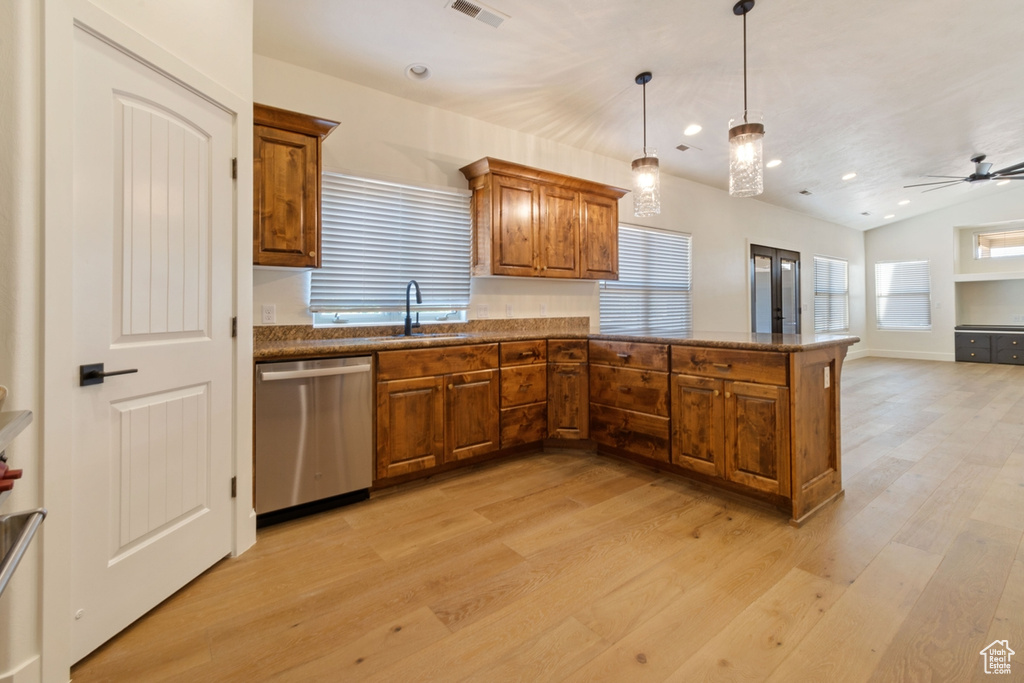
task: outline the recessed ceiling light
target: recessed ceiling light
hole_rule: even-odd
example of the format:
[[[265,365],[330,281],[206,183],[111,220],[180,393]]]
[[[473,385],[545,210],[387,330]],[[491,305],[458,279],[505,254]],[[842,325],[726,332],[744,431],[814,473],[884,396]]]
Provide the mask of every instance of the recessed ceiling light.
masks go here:
[[[844,180],[850,180],[856,177],[858,175],[854,172],[850,172],[842,176],[843,181]]]
[[[1005,185],[1010,183],[1010,179],[1005,179],[997,182],[996,185],[999,186]]]
[[[891,219],[895,217],[895,214],[889,214],[884,216],[884,219],[889,220],[887,219]]]
[[[406,67],[405,71],[406,77],[412,80],[426,80],[430,78],[431,74],[431,70],[428,65],[420,63],[415,63]]]
[[[698,124],[692,124],[687,126],[683,132],[684,136],[690,136],[694,135],[698,133],[702,130],[702,126]]]
[[[766,165],[767,168],[773,168],[778,166],[783,162],[779,159],[774,159],[767,162]]]
[[[898,205],[903,206],[907,205],[911,202],[909,201],[911,200],[905,199],[898,202]]]

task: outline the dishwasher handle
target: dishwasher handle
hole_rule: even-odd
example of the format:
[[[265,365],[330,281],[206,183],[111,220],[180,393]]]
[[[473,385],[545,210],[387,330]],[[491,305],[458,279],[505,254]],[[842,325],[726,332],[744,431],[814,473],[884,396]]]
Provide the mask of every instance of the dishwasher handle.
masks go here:
[[[272,371],[260,370],[260,375],[261,381],[274,381],[338,375],[370,372],[373,367],[369,364],[362,364],[360,365],[354,365],[304,370],[280,371]]]

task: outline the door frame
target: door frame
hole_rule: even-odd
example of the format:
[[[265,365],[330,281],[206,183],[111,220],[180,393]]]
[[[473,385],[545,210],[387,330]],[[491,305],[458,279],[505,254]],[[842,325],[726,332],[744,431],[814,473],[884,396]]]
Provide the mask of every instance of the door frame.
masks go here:
[[[73,346],[66,329],[71,317],[72,266],[73,255],[67,231],[73,220],[70,197],[74,187],[71,155],[74,108],[74,31],[82,28],[156,70],[234,116],[233,152],[240,160],[233,198],[233,315],[237,316],[238,337],[234,340],[232,391],[232,468],[240,494],[233,504],[232,556],[242,553],[255,542],[255,514],[252,504],[251,432],[252,388],[252,296],[249,210],[252,204],[252,102],[236,94],[85,0],[45,0],[43,8],[43,180],[44,184],[42,254],[43,265],[42,358],[42,416],[41,473],[42,503],[50,511],[41,538],[42,561],[40,666],[42,680],[68,680],[71,663],[71,571],[72,431],[69,422],[58,417],[71,414],[73,392],[77,389],[72,366]]]
[[[772,303],[782,302],[782,281],[780,263],[780,258],[787,258],[795,261],[797,267],[795,292],[796,298],[796,319],[795,323],[797,334],[801,334],[802,322],[801,289],[802,285],[800,276],[801,266],[800,259],[801,255],[799,251],[748,243],[749,298],[751,333],[756,329],[756,282],[755,257],[759,255],[768,257],[772,259],[771,279]],[[775,326],[773,321],[773,335]]]

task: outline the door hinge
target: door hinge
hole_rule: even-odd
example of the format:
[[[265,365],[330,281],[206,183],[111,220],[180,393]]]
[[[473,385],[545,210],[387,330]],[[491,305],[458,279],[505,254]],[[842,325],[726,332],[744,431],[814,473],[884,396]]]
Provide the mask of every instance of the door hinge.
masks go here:
[[[237,337],[238,327],[238,321],[237,316],[233,316],[231,322],[231,337]]]
[[[231,481],[231,498],[237,498],[237,477],[232,476]]]
[[[237,180],[238,174],[237,176],[238,170],[238,161],[237,156],[236,158],[232,158],[231,167],[232,178]]]

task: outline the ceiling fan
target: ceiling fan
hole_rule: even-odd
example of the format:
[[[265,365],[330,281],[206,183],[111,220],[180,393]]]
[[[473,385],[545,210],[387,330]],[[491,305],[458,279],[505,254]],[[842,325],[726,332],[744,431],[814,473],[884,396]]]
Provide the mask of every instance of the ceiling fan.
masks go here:
[[[1024,162],[1020,163],[995,171],[990,171],[992,164],[984,162],[986,155],[982,154],[977,154],[970,159],[975,165],[975,172],[966,177],[952,176],[929,175],[923,176],[930,178],[943,178],[947,180],[909,185],[903,187],[908,188],[935,185],[930,189],[922,192],[928,192],[964,182],[970,183],[989,180],[1004,180],[1019,179],[1024,180]]]

